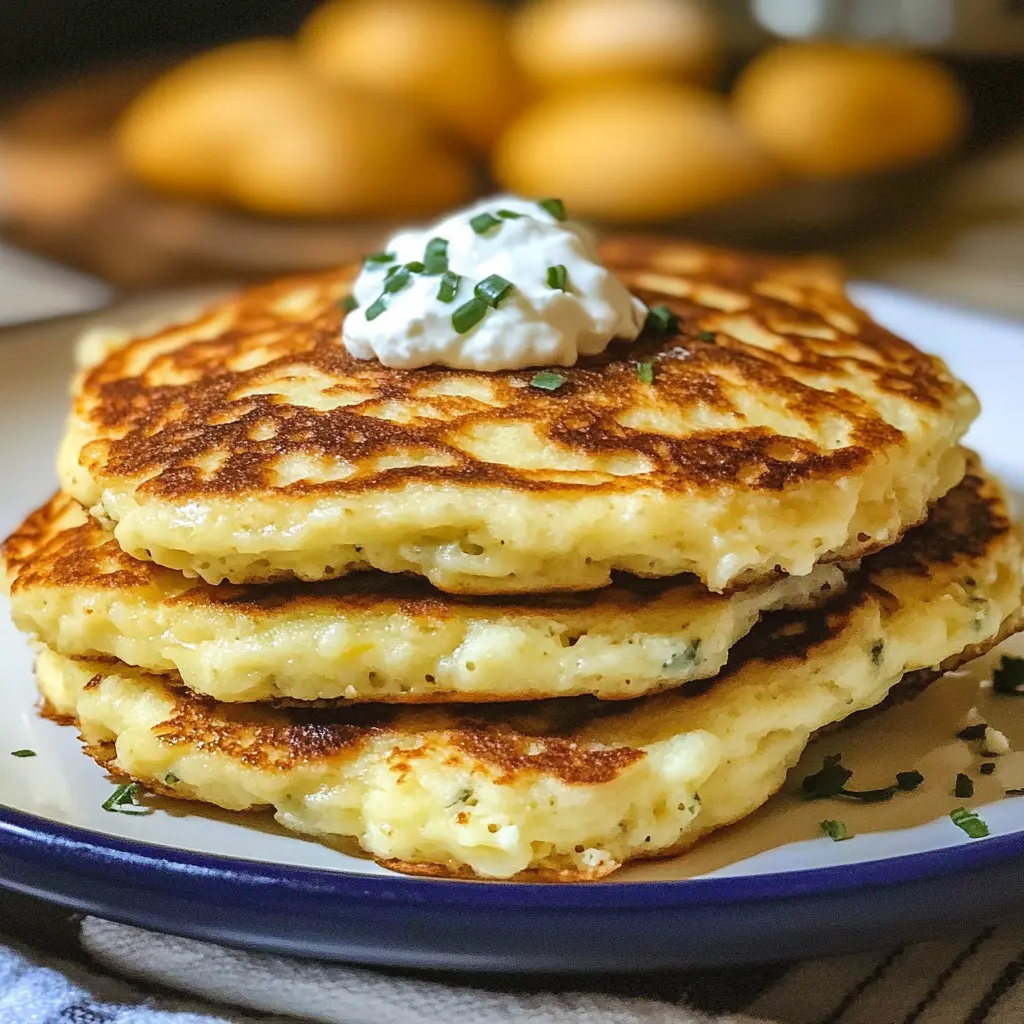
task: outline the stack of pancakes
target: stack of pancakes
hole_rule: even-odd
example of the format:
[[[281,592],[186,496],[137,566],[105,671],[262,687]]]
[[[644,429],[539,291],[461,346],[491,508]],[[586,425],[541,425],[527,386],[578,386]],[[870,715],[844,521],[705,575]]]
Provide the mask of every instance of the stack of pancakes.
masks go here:
[[[114,773],[158,792],[239,810],[272,807],[281,825],[316,836],[353,837],[378,861],[402,870],[477,877],[598,878],[633,858],[665,854],[753,811],[778,789],[812,735],[981,653],[1021,625],[1022,554],[999,487],[959,443],[978,410],[975,396],[940,363],[884,330],[849,302],[833,268],[640,239],[606,243],[605,261],[648,306],[668,305],[679,324],[535,381],[536,371],[396,370],[350,358],[340,342],[341,306],[354,272],[325,273],[254,288],[183,324],[135,338],[92,339],[93,362],[81,371],[59,463],[63,492],[31,516],[3,547],[15,619],[39,641],[38,679],[49,713],[77,722],[88,753]]]

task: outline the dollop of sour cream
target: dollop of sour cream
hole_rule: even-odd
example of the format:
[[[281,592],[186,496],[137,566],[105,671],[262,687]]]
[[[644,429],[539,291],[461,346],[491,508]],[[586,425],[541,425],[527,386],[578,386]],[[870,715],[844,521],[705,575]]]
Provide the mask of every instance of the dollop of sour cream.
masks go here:
[[[635,340],[644,326],[647,309],[600,261],[595,240],[584,226],[566,219],[558,200],[539,202],[498,195],[454,214],[424,230],[401,231],[389,240],[383,252],[368,258],[354,286],[352,299],[359,305],[343,319],[342,342],[355,359],[376,359],[388,367],[411,368],[433,365],[484,371],[573,365],[580,356],[601,353],[613,339]]]

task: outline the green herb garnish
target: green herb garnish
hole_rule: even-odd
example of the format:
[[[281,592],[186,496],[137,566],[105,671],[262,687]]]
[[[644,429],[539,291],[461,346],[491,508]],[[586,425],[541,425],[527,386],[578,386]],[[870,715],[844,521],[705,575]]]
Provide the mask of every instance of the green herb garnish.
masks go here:
[[[987,825],[975,812],[960,807],[951,811],[949,816],[953,823],[972,839],[988,837],[990,833]]]
[[[411,282],[411,272],[408,267],[404,266],[396,269],[394,273],[390,274],[385,281],[383,288],[384,294],[393,294],[405,288]]]
[[[663,663],[663,669],[676,672],[685,670],[692,667],[697,662],[702,639],[697,638],[688,643],[686,648],[673,654],[668,660]]]
[[[477,298],[494,308],[498,307],[502,301],[514,293],[515,288],[511,282],[497,274],[492,274],[480,282],[475,286],[474,293]]]
[[[983,740],[988,726],[984,723],[977,723],[965,727],[956,734],[956,738],[965,741]]]
[[[974,796],[974,784],[972,779],[967,775],[963,773],[957,773],[954,788],[954,795],[960,799],[968,799]]]
[[[479,323],[487,313],[488,305],[478,298],[473,298],[455,310],[451,318],[452,326],[458,334],[465,334]]]
[[[365,315],[366,321],[372,321],[378,317],[386,310],[387,306],[386,302],[383,296],[376,299],[366,310]]]
[[[844,797],[868,803],[888,801],[899,791],[911,791],[924,782],[923,777],[918,771],[898,772],[896,783],[882,788],[870,790],[850,790],[845,787],[854,773],[841,763],[841,754],[834,754],[824,758],[822,769],[804,779],[802,785],[804,795],[809,799]]]
[[[994,773],[996,766],[994,762],[985,762],[980,765],[979,770],[981,774],[986,776],[991,775]]]
[[[389,252],[382,251],[373,253],[364,256],[364,264],[382,265],[394,262],[396,258],[395,254]]]
[[[479,235],[485,235],[494,228],[500,226],[501,222],[499,219],[488,212],[484,212],[471,218],[469,223],[472,230]]]
[[[448,241],[440,237],[435,237],[426,244],[423,261],[425,273],[429,275],[439,275],[448,271]]]
[[[523,216],[523,214],[507,209],[499,209],[497,212],[498,217],[508,220],[519,219]]]
[[[37,756],[36,751],[25,748],[20,750],[11,751],[11,756],[22,758],[32,757]]]
[[[651,334],[665,334],[674,333],[678,328],[678,319],[667,306],[661,305],[649,309],[643,329],[644,333]]]
[[[820,822],[820,827],[823,833],[835,842],[846,840],[853,837],[846,825],[843,821],[830,819],[827,819]]]
[[[885,645],[884,640],[878,638],[872,645],[870,651],[871,661],[874,666],[880,666],[883,660]]]
[[[340,306],[343,311],[347,313],[352,312],[358,308],[359,304],[354,295],[349,295],[341,301]]]
[[[550,371],[541,371],[534,375],[530,382],[530,386],[547,391],[555,391],[565,383],[566,378],[562,375],[558,373]]]
[[[647,384],[653,384],[654,380],[654,364],[651,362],[640,362],[636,364],[636,370],[637,376],[642,383]]]
[[[804,778],[802,785],[803,791],[808,798],[829,798],[840,794],[854,772],[841,764],[841,754],[825,756],[822,769],[815,773]]]
[[[709,343],[715,342],[717,336],[715,332],[702,330],[697,333],[698,340]]]
[[[445,271],[442,276],[437,295],[438,300],[442,302],[449,303],[455,299],[461,285],[462,277],[450,271]]]
[[[167,785],[172,786],[181,781],[173,772],[168,772],[164,778],[164,783]]]
[[[1024,696],[1024,658],[1006,655],[1001,658],[1000,665],[994,670],[992,679],[994,692],[1002,695],[1019,696]]]
[[[457,792],[454,800],[445,807],[450,808],[460,804],[464,804],[472,795],[472,789],[464,788]]]
[[[547,267],[546,280],[548,288],[564,292],[568,292],[568,277],[567,268],[563,265],[555,265]]]
[[[135,814],[141,814],[148,813],[148,809],[139,807],[136,798],[142,790],[141,784],[137,782],[130,782],[119,785],[107,800],[101,806],[105,811]]]
[[[418,274],[423,272],[425,268],[425,264],[420,261],[410,261],[404,265],[405,269],[413,273]]]
[[[538,205],[542,208],[558,221],[562,221],[566,220],[566,213],[564,204],[562,200],[557,198],[549,198],[538,201]]]

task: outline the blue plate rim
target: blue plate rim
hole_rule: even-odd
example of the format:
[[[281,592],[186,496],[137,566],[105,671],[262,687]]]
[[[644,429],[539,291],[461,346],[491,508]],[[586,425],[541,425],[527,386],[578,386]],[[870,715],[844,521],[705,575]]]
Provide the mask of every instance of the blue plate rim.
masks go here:
[[[188,878],[193,895],[199,886],[223,895],[279,890],[283,897],[329,896],[350,901],[426,906],[496,908],[508,910],[597,909],[644,909],[775,900],[900,884],[943,875],[953,875],[1024,855],[1024,830],[926,851],[844,865],[743,876],[699,878],[665,881],[614,881],[594,883],[512,883],[364,874],[252,860],[188,850],[111,835],[0,805],[0,857],[6,853],[63,868],[73,865],[78,876],[86,872],[135,876],[168,883]]]

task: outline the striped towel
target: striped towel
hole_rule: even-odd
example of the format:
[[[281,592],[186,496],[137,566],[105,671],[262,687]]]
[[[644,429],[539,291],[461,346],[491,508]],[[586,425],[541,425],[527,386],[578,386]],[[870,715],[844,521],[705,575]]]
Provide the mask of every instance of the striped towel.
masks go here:
[[[668,975],[545,980],[543,992],[535,979],[422,976],[414,977],[226,949],[205,943],[159,935],[89,917],[81,922],[71,960],[48,957],[16,943],[0,944],[0,1024],[284,1024],[294,1020],[338,1024],[729,1024],[1020,1024],[1024,1019],[1024,925],[1006,924],[975,934],[877,952],[824,958],[797,964]]]

